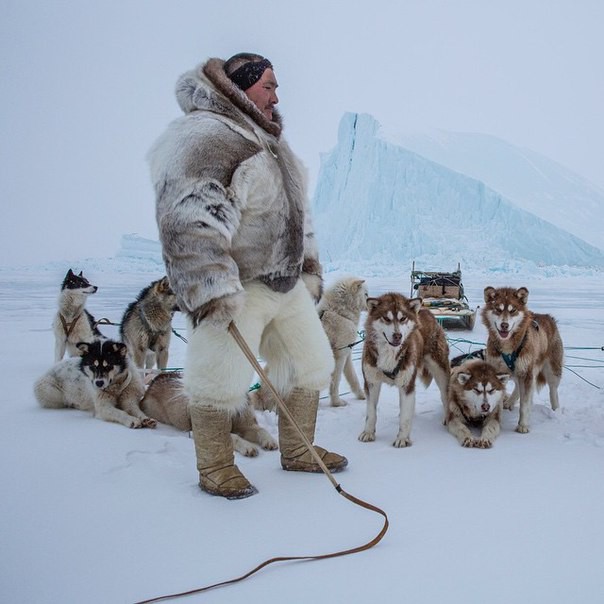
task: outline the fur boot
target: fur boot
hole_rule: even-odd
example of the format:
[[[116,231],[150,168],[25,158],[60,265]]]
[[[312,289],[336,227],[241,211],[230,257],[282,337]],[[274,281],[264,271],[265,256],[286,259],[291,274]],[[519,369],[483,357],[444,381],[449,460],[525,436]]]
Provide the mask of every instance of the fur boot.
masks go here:
[[[289,471],[322,472],[321,468],[306,447],[295,428],[282,412],[278,416],[279,446],[281,453],[281,464],[284,469]],[[314,438],[319,398],[319,391],[295,388],[284,402],[297,424],[312,444]],[[328,469],[334,473],[345,468],[348,462],[346,458],[338,454],[330,452],[318,446],[313,446]]]
[[[231,417],[229,413],[215,408],[206,406],[190,405],[190,413],[197,460],[197,467],[199,471],[201,489],[211,494],[225,497],[229,499],[242,499],[258,492],[243,475],[234,463],[233,443],[231,437]]]

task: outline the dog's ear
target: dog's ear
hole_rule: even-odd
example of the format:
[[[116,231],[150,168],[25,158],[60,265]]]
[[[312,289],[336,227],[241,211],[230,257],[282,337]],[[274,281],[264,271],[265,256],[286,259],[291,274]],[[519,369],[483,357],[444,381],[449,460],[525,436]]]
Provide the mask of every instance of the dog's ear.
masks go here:
[[[518,289],[517,289],[515,293],[515,294],[518,299],[523,305],[527,305],[529,291],[526,287],[522,287]]]
[[[83,271],[80,271],[79,276],[78,274],[79,277],[83,277]]]
[[[128,353],[128,349],[126,344],[119,342],[113,342],[113,350],[118,353],[123,357],[126,357]]]
[[[378,298],[368,297],[366,302],[367,304],[367,309],[370,310],[374,309],[379,303],[380,302]]]
[[[510,377],[511,377],[509,373],[499,373],[501,374],[497,374],[497,378],[505,385],[508,381]]]
[[[457,375],[457,380],[459,384],[464,385],[469,381],[471,377],[471,373],[465,372],[459,372]]]
[[[355,286],[357,290],[360,289],[365,282],[366,281],[362,279],[358,279],[353,282],[354,288]]]
[[[491,286],[487,286],[484,290],[484,301],[487,303],[493,299],[495,294],[495,288]]]
[[[76,344],[76,346],[83,354],[87,354],[89,351],[89,344],[85,342],[80,342]]]
[[[66,274],[66,277],[70,277],[75,276],[71,268],[70,267]]]
[[[413,298],[409,300],[409,305],[414,312],[417,313],[419,312],[423,304],[423,302],[421,298]]]
[[[156,291],[159,293],[169,293],[171,292],[171,288],[167,276],[165,276],[161,279],[160,279],[156,285]]]

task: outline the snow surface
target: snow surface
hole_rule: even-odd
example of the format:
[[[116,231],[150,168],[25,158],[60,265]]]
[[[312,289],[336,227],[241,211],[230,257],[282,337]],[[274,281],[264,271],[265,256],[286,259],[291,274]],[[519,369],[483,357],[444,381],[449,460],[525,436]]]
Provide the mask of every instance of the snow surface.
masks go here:
[[[463,449],[442,425],[438,389],[420,387],[410,449],[393,449],[398,412],[396,391],[384,386],[379,407],[376,443],[361,443],[356,439],[363,427],[365,403],[345,394],[349,406],[331,409],[323,397],[318,416],[317,442],[348,456],[349,468],[337,476],[344,490],[386,510],[391,526],[381,544],[366,552],[326,561],[271,565],[245,582],[177,601],[219,603],[237,602],[340,603],[403,601],[415,604],[454,603],[600,603],[604,597],[602,565],[604,482],[602,478],[604,435],[604,353],[595,349],[604,345],[604,286],[600,272],[563,268],[536,269],[520,263],[506,270],[464,270],[464,283],[471,305],[480,305],[484,285],[528,286],[533,310],[552,313],[557,319],[567,351],[558,412],[549,410],[545,389],[536,398],[529,435],[514,433],[518,411],[505,412],[501,434],[491,450]],[[130,430],[74,410],[42,410],[31,393],[33,381],[50,367],[53,355],[52,320],[61,281],[69,265],[53,263],[40,267],[0,270],[0,322],[3,335],[1,404],[5,423],[0,469],[4,481],[0,519],[0,601],[12,604],[87,604],[126,603],[190,589],[239,576],[272,556],[322,554],[368,542],[382,527],[382,518],[341,498],[324,476],[289,473],[280,470],[278,452],[261,452],[257,458],[237,458],[237,463],[260,493],[242,501],[228,501],[199,491],[192,439],[170,427],[161,425],[155,430]],[[117,258],[83,259],[73,265],[100,288],[87,305],[94,316],[117,321],[141,288],[164,273],[150,245],[127,236]],[[326,284],[345,272],[365,277],[372,296],[391,289],[409,293],[409,265],[359,264],[327,265]],[[485,329],[478,323],[473,332],[449,332],[449,336],[483,343]],[[181,367],[186,345],[173,337],[170,364]],[[258,412],[260,423],[277,437],[275,415]],[[452,347],[451,355],[476,347],[463,341]],[[117,337],[117,327],[104,326],[105,335]],[[173,324],[179,330],[185,323],[178,313]],[[357,373],[361,351],[353,349]]]
[[[604,250],[596,247],[526,210],[515,202],[522,203],[522,195],[509,199],[480,180],[449,168],[392,142],[394,135],[385,130],[370,114],[347,113],[341,119],[337,145],[332,152],[323,155],[314,199],[317,236],[323,256],[334,262],[342,260],[372,260],[382,263],[439,260],[439,264],[459,261],[466,267],[509,267],[508,262],[530,262],[536,265],[604,266]],[[534,185],[543,216],[555,215],[564,223],[563,212],[569,208],[601,238],[602,226],[601,210],[604,195],[599,196],[591,189],[567,186],[552,200],[548,196],[552,188],[545,178]],[[498,183],[499,188],[514,192],[515,156],[501,162],[503,174]],[[550,174],[561,180],[571,172],[550,162]]]

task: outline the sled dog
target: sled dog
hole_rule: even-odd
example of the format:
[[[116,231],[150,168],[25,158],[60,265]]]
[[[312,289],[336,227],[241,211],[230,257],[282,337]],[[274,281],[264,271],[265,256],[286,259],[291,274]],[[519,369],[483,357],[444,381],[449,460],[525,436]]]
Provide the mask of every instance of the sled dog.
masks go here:
[[[95,319],[85,308],[87,297],[97,291],[97,286],[91,285],[81,272],[76,275],[70,268],[66,274],[62,284],[58,302],[58,311],[53,322],[53,331],[55,339],[54,361],[58,362],[62,360],[67,350],[69,356],[77,356],[81,354],[77,347],[78,342],[92,342],[96,339],[104,337],[96,327]]]
[[[150,369],[155,365],[162,370],[168,366],[169,347],[172,325],[172,318],[177,308],[176,297],[169,284],[168,278],[164,277],[153,282],[142,290],[135,301],[129,304],[123,316],[120,326],[120,335],[123,342],[127,345],[136,367]]]
[[[479,359],[470,359],[451,370],[448,392],[448,401],[447,426],[450,433],[457,438],[459,444],[465,447],[490,448],[500,431],[502,405],[506,395],[506,384],[510,376],[508,372],[498,373],[493,366]],[[473,436],[470,427],[481,427],[481,432],[478,438]]]
[[[509,287],[494,288],[489,286],[484,289],[485,305],[482,310],[482,320],[488,331],[486,358],[498,371],[508,370],[512,375],[515,385],[513,393],[504,404],[504,408],[512,409],[516,400],[520,400],[519,422],[515,430],[520,433],[529,433],[530,415],[534,390],[548,383],[550,404],[554,411],[559,407],[558,391],[563,365],[563,344],[554,318],[550,315],[533,313],[527,307],[529,290],[525,287],[516,289]]]
[[[461,365],[467,361],[473,360],[475,359],[484,361],[485,359],[486,349],[478,349],[471,352],[465,353],[454,357],[450,359],[450,365],[452,369]]]
[[[367,412],[365,426],[358,439],[364,442],[375,441],[378,397],[383,383],[394,386],[399,390],[399,431],[393,445],[397,447],[406,447],[412,444],[410,436],[415,407],[415,382],[418,375],[426,386],[434,379],[439,388],[446,419],[447,403],[447,390],[450,370],[448,356],[449,352],[444,332],[430,312],[422,307],[422,299],[409,299],[401,294],[390,292],[379,297],[368,299],[368,313],[365,324],[365,338],[363,350],[362,365],[365,392],[367,397]]]
[[[162,423],[171,425],[182,431],[191,431],[191,421],[188,407],[189,399],[183,388],[182,375],[178,372],[166,372],[156,376],[150,383],[141,402],[141,407],[144,413]],[[258,449],[253,443],[260,445],[263,449],[274,450],[278,448],[278,444],[265,429],[259,426],[249,400],[246,409],[232,418],[232,437],[234,449],[243,455],[251,457],[258,455]]]
[[[335,361],[335,369],[331,376],[330,389],[330,403],[332,407],[344,406],[347,402],[339,397],[339,386],[343,373],[355,397],[359,399],[366,399],[363,390],[360,386],[352,363],[352,346],[358,342],[359,338],[357,332],[358,325],[362,311],[367,309],[368,292],[364,280],[352,277],[347,277],[339,280],[325,291],[317,307],[320,319],[330,342]]]
[[[125,344],[106,339],[88,343],[82,342],[77,345],[82,357],[62,360],[36,381],[34,388],[35,397],[43,408],[73,408],[93,412],[94,416],[102,420],[119,423],[130,428],[155,427],[156,421],[150,418],[141,411],[139,403],[144,393],[144,386],[138,371],[133,367]]]

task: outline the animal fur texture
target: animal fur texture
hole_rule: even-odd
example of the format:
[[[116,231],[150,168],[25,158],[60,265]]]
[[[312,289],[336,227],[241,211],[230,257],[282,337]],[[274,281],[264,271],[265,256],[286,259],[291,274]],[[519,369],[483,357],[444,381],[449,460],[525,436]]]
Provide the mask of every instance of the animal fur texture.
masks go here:
[[[34,386],[35,396],[42,407],[55,409],[72,408],[93,412],[94,416],[102,420],[119,423],[130,428],[155,427],[156,421],[150,418],[140,410],[139,404],[144,392],[143,382],[138,370],[133,367],[125,344],[109,340],[101,340],[90,343],[78,343],[81,357],[62,360],[37,380]]]
[[[188,408],[189,404],[189,399],[183,387],[182,378],[180,372],[160,373],[149,385],[141,402],[141,407],[144,413],[162,423],[171,425],[182,431],[191,431],[191,420]],[[249,403],[245,408],[232,416],[232,431],[231,435],[234,449],[243,455],[251,457],[259,455],[256,443],[266,450],[274,450],[278,448],[278,444],[266,430],[259,426],[252,407]]]
[[[282,136],[279,114],[275,110],[272,121],[267,120],[253,103],[225,74],[222,60],[214,58],[182,75],[176,86],[177,99],[185,115],[172,122],[153,146],[148,155],[156,195],[158,227],[168,273],[182,311],[192,314],[207,303],[242,291],[242,283],[258,279],[275,291],[286,292],[294,287],[303,271],[313,278],[316,299],[321,284],[317,245],[311,220],[305,169]]]
[[[158,369],[164,369],[168,366],[169,350],[172,328],[172,318],[177,309],[176,296],[171,288],[167,276],[153,282],[142,290],[135,301],[129,304],[123,316],[120,327],[120,336],[127,345],[136,367],[151,369],[156,365]]]
[[[385,384],[395,386],[399,392],[399,430],[393,445],[397,447],[406,447],[412,444],[410,436],[415,408],[415,387],[417,375],[427,387],[434,378],[439,388],[445,416],[447,409],[447,391],[450,371],[448,355],[449,351],[444,331],[430,312],[422,307],[422,299],[409,299],[401,294],[390,292],[379,297],[368,299],[368,313],[365,324],[365,337],[362,361],[365,391],[367,398],[367,415],[364,429],[358,437],[363,442],[374,441],[376,433],[377,407],[381,386]]]
[[[259,387],[249,392],[248,397],[253,408],[259,411],[265,411],[278,412],[278,406],[277,401],[270,391],[268,387],[260,384]]]
[[[484,297],[485,305],[482,310],[482,320],[488,331],[486,354],[486,360],[499,371],[510,371],[515,383],[514,391],[511,396],[504,404],[505,408],[512,409],[516,400],[520,401],[519,421],[515,431],[526,434],[530,428],[530,416],[534,391],[548,383],[550,404],[553,410],[557,410],[559,406],[558,389],[562,373],[564,352],[563,345],[555,319],[551,315],[534,313],[527,308],[529,291],[525,286],[517,289],[509,287],[496,288],[489,286],[484,289]]]
[[[506,397],[506,384],[510,376],[509,372],[497,372],[493,366],[479,359],[471,359],[452,369],[448,391],[448,400],[447,427],[450,433],[457,438],[459,444],[465,447],[490,448],[500,432],[501,415],[503,402]],[[480,436],[475,437],[470,429],[474,427],[481,428]]]
[[[367,309],[368,292],[364,280],[353,277],[346,277],[337,281],[325,291],[317,307],[320,319],[329,340],[335,358],[335,368],[331,378],[329,393],[331,406],[337,407],[346,405],[346,401],[339,397],[339,386],[343,373],[356,399],[365,399],[365,395],[359,383],[352,361],[352,346],[359,342],[358,327],[361,313]]]
[[[82,272],[75,274],[70,267],[64,278],[58,300],[58,311],[53,322],[53,330],[55,341],[54,359],[56,363],[62,360],[66,352],[72,357],[81,355],[77,346],[78,342],[91,342],[103,336],[96,326],[94,317],[85,308],[88,296],[97,292],[97,286],[93,285],[84,277]]]

